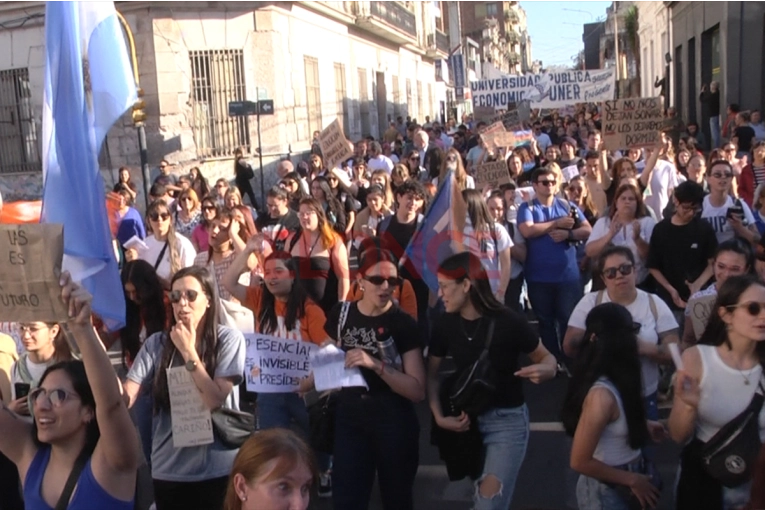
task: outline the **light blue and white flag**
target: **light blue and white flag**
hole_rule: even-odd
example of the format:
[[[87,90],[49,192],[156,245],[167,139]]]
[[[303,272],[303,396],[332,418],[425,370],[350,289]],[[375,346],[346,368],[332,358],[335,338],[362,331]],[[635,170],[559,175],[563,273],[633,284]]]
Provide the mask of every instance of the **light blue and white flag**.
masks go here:
[[[137,99],[137,92],[123,35],[113,2],[65,2],[46,2],[45,31],[46,60],[43,112],[43,157],[44,191],[41,221],[45,223],[62,223],[64,227],[64,268],[70,271],[74,280],[82,283],[93,296],[93,309],[111,331],[122,327],[125,321],[125,301],[106,212],[104,183],[99,170],[98,154],[108,130]]]

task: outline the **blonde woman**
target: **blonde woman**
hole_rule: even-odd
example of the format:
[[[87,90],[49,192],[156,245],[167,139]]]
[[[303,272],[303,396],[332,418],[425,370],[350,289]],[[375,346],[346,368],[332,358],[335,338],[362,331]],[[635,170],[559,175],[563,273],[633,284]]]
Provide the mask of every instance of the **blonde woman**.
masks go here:
[[[175,216],[174,225],[176,233],[184,236],[190,240],[195,228],[202,221],[201,206],[198,196],[193,189],[188,188],[180,192],[177,202],[179,206]]]
[[[474,189],[475,185],[473,177],[468,175],[464,167],[460,153],[455,149],[452,148],[447,151],[441,168],[441,172],[438,178],[432,180],[432,182],[437,188],[440,182],[443,182],[448,171],[453,171],[455,178],[461,192],[463,189]]]
[[[370,180],[370,184],[376,184],[383,188],[384,192],[384,206],[388,209],[392,210],[394,202],[394,195],[392,189],[390,175],[384,170],[377,170],[372,173]]]
[[[170,281],[173,275],[181,269],[193,265],[196,253],[190,240],[177,234],[171,220],[172,216],[169,208],[164,200],[157,200],[150,205],[147,211],[148,226],[147,231],[150,235],[144,240],[146,248],[139,251],[132,249],[126,251],[125,256],[127,261],[138,259],[144,260],[154,267],[163,286],[166,290],[170,290]]]

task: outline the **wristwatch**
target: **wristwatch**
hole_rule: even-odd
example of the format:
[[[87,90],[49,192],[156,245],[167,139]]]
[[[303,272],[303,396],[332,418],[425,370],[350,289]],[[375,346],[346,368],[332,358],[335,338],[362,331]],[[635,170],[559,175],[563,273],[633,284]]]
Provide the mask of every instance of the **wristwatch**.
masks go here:
[[[198,363],[196,361],[190,360],[185,363],[185,367],[187,371],[192,372],[194,372],[197,368]]]

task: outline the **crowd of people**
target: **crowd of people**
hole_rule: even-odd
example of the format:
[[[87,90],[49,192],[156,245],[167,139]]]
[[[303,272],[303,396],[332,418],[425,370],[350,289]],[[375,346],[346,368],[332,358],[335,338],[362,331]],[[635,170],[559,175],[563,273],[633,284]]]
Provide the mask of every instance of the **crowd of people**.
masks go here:
[[[89,293],[63,274],[60,292],[72,318],[65,323],[21,323],[10,326],[17,343],[0,334],[0,510],[134,508],[148,484],[155,509],[306,509],[311,495],[331,497],[335,510],[367,509],[376,476],[385,510],[413,509],[421,426],[428,426],[451,480],[473,479],[476,510],[508,510],[530,438],[524,380],[538,385],[556,377],[568,379],[568,391],[561,415],[566,432],[573,437],[569,466],[580,475],[575,492],[580,509],[654,508],[663,489],[654,461],[659,442],[672,440],[683,446],[674,503],[678,509],[764,509],[765,449],[756,462],[765,434],[763,402],[765,354],[765,143],[745,134],[755,112],[741,112],[707,145],[696,124],[682,125],[671,108],[655,146],[616,152],[604,148],[597,105],[581,105],[573,115],[534,111],[529,124],[534,139],[517,147],[495,148],[480,136],[487,124],[465,116],[462,124],[397,118],[381,138],[356,140],[353,157],[333,168],[325,167],[318,143],[299,165],[287,159],[277,163],[278,183],[257,203],[245,150],[237,151],[231,176],[210,186],[198,166],[179,176],[162,160],[145,217],[133,205],[138,192],[127,167],[119,171],[116,236],[126,302],[126,326],[111,334],[92,326]],[[345,351],[345,367],[358,368],[367,385],[319,394],[309,376],[296,392],[251,394],[244,389],[246,347],[241,329],[322,346],[333,344]],[[238,411],[242,400],[256,399],[257,434],[234,446],[215,428],[212,442],[176,448],[169,377],[184,366],[207,412]],[[429,203],[444,184],[455,186],[467,212],[459,250],[439,262],[436,288],[429,287],[422,269],[403,254],[426,221]],[[476,190],[481,164],[506,161],[510,183]],[[127,376],[118,380],[104,350],[118,340]],[[433,423],[419,424],[415,405],[427,400]],[[692,305],[710,296],[707,314],[700,316]],[[672,407],[668,421],[659,420],[662,401]],[[81,353],[75,357],[66,338],[77,340]],[[701,97],[714,102],[715,85]],[[456,369],[442,378],[446,360]]]

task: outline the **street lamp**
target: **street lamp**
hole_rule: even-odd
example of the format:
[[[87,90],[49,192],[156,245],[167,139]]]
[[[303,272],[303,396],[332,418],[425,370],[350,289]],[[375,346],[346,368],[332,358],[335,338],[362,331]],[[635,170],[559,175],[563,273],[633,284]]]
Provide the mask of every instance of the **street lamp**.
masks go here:
[[[132,32],[127,22],[121,13],[117,12],[117,16],[127,36],[130,48],[132,68],[137,91],[138,98],[132,109],[132,118],[138,134],[138,140],[140,157],[144,188],[144,196],[146,209],[148,210],[149,204],[150,176],[148,163],[145,127],[144,123],[146,118],[145,109],[145,103],[143,99],[144,91],[140,88],[136,49]]]

